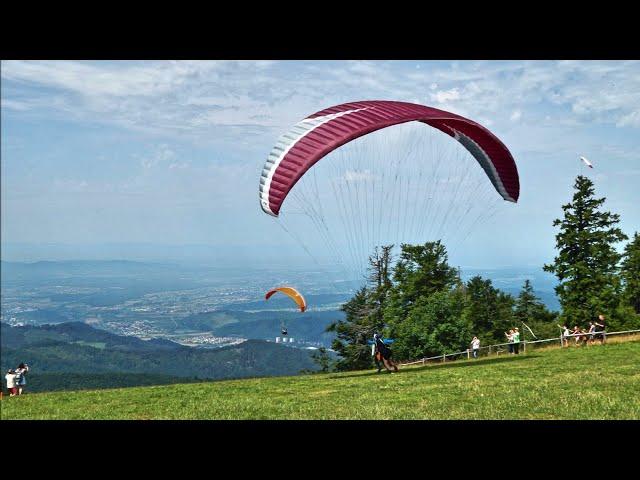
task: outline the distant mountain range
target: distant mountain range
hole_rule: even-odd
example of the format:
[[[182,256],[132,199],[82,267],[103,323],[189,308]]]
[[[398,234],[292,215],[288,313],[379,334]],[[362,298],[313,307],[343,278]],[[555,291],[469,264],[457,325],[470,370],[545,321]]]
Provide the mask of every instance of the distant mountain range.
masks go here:
[[[31,368],[27,379],[29,391],[59,390],[85,388],[105,388],[126,386],[190,382],[199,379],[214,379],[290,375],[317,369],[309,350],[294,348],[260,340],[250,340],[234,345],[213,349],[200,349],[184,346],[164,339],[142,340],[136,337],[115,335],[79,322],[69,322],[53,325],[12,327],[0,322],[2,358],[0,363],[4,372],[22,362],[29,364]]]

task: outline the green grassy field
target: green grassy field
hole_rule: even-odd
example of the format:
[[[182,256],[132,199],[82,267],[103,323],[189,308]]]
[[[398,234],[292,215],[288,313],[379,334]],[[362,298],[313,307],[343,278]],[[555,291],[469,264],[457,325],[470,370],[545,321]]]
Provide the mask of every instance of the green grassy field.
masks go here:
[[[540,350],[517,356],[504,356],[405,368],[396,374],[367,371],[239,380],[119,389],[27,394],[2,400],[1,419],[640,419],[640,341],[579,348]]]

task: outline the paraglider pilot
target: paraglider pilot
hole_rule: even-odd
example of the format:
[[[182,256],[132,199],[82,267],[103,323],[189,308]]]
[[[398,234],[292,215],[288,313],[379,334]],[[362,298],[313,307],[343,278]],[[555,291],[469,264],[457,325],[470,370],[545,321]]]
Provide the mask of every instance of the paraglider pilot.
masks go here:
[[[385,367],[389,372],[393,373],[398,371],[398,368],[394,361],[391,358],[391,350],[384,342],[382,338],[379,334],[375,333],[374,336],[374,344],[377,350],[380,354],[382,358],[382,361]]]

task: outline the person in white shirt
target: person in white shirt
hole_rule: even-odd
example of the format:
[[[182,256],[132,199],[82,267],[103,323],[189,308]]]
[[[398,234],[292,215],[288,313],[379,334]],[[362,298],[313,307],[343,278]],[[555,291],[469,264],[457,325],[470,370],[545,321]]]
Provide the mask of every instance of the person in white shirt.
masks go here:
[[[588,343],[589,345],[593,345],[595,342],[595,338],[596,326],[594,322],[589,322],[589,327],[588,334],[589,332]]]
[[[513,338],[515,334],[513,329],[510,329],[509,332],[505,332],[505,336],[507,337],[508,343],[509,354],[514,354],[514,349]]]
[[[478,358],[478,354],[480,346],[480,341],[475,335],[471,343],[472,348],[473,358]]]
[[[564,348],[569,346],[569,336],[572,334],[566,325],[561,326],[558,324],[557,326],[562,330],[561,335],[561,344]]]
[[[10,396],[12,396],[16,395],[16,390],[15,381],[16,375],[14,370],[10,369],[5,376],[8,391],[9,391]]]
[[[595,322],[596,327],[600,327],[600,330],[597,330],[597,334],[595,337],[599,339],[601,344],[604,344],[606,340],[606,334],[605,330],[606,328],[604,315],[600,314],[598,318],[598,321]]]

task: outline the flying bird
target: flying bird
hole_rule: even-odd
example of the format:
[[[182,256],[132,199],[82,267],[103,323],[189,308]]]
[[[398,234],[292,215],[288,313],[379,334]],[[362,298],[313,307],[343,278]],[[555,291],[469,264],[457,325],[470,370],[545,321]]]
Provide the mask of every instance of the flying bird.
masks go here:
[[[580,156],[580,158],[584,164],[590,168],[593,168],[593,166],[591,162],[586,158],[584,156]]]

